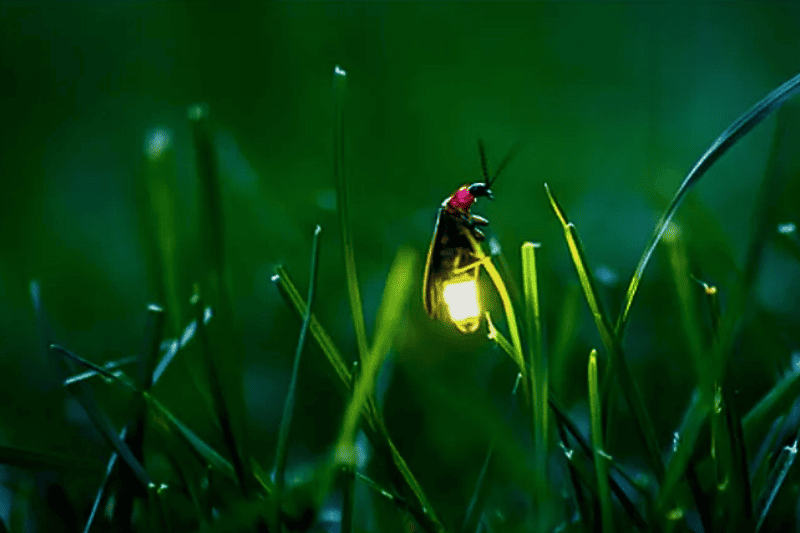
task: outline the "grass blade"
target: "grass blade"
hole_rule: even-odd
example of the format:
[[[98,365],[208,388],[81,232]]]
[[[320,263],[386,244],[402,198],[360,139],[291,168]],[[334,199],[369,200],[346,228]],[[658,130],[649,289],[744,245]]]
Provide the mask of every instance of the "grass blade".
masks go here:
[[[465,533],[471,532],[476,530],[483,506],[488,494],[489,487],[485,484],[485,480],[489,471],[491,465],[495,447],[495,439],[493,438],[489,446],[476,482],[474,489],[461,524],[460,532]],[[518,374],[511,392],[512,401],[512,405],[509,411],[509,418],[513,413],[516,396],[519,385],[522,378],[522,373]]]
[[[800,89],[800,73],[774,90],[735,121],[721,134],[695,164],[684,179],[675,195],[659,221],[631,278],[615,330],[621,336],[627,324],[629,313],[641,279],[654,250],[666,230],[668,225],[690,188],[697,183],[712,165],[739,140],[775,110],[781,106]]]
[[[148,246],[148,269],[154,282],[154,291],[157,301],[164,302],[169,311],[170,329],[177,334],[181,321],[181,311],[177,280],[177,266],[176,195],[176,179],[177,166],[172,132],[164,127],[154,129],[147,134],[145,145],[144,185],[140,202],[140,210],[145,227],[144,236]]]
[[[752,528],[753,510],[753,501],[747,453],[744,443],[742,426],[731,387],[723,387],[725,421],[730,442],[729,446],[731,450],[731,476],[734,499],[733,503],[737,510],[735,514],[743,513],[743,522],[738,522],[738,526],[746,525],[745,528]]]
[[[99,509],[109,481],[111,478],[117,463],[118,455],[116,452],[112,452],[107,463],[104,475],[99,486],[88,518],[83,530],[83,533],[89,533],[96,517]],[[123,428],[119,435],[119,438],[124,441],[127,428]]]
[[[461,233],[470,241],[474,254],[481,263],[490,277],[500,297],[503,304],[510,335],[513,345],[513,354],[510,354],[518,366],[525,379],[522,381],[524,396],[527,404],[530,402],[530,397],[528,373],[528,369],[525,363],[516,315],[508,290],[502,278],[491,260],[491,257],[485,254],[481,246],[475,239],[471,232],[465,231]]]
[[[319,253],[319,236],[322,230],[321,226],[317,225],[313,237],[310,265],[309,284],[306,310],[304,315],[294,359],[290,383],[284,405],[283,415],[281,421],[275,455],[275,484],[279,493],[283,491],[284,483],[284,476],[286,464],[289,432],[293,415],[301,355],[304,348],[306,336],[309,327],[315,291]]]
[[[219,370],[212,348],[207,329],[203,321],[203,306],[200,297],[196,294],[194,299],[195,319],[198,326],[197,331],[206,372],[206,376],[213,401],[214,415],[221,428],[224,442],[232,459],[232,464],[236,475],[236,479],[244,495],[248,495],[248,480],[244,468],[244,460],[234,432],[231,411],[223,391]]]
[[[564,454],[572,485],[576,501],[576,506],[579,512],[579,518],[583,526],[583,531],[588,531],[590,527],[591,513],[582,487],[580,474],[572,461],[574,451],[568,447],[568,441],[566,431],[562,423],[556,417],[556,427],[558,431],[560,441],[560,446]]]
[[[606,459],[606,454],[603,449],[602,423],[597,372],[597,351],[593,348],[588,363],[589,402],[590,404],[592,443],[594,448],[594,461],[597,480],[597,486],[600,503],[603,528],[603,533],[609,533],[613,531],[612,508],[608,478],[608,467]]]
[[[558,427],[563,426],[573,437],[583,452],[588,457],[594,457],[593,446],[589,444],[581,434],[577,426],[568,416],[564,408],[551,390],[548,394],[548,404],[555,416],[555,421]],[[610,488],[628,514],[633,524],[642,532],[650,530],[648,524],[641,515],[633,503],[612,476],[608,476]],[[643,496],[649,497],[649,493],[641,488],[612,458],[606,457],[612,469],[622,477],[633,487],[641,492]],[[513,349],[508,341],[503,337],[501,333],[495,330],[495,342],[510,355]],[[561,438],[564,447],[566,445],[563,434]]]
[[[368,399],[372,395],[375,379],[394,338],[398,330],[401,317],[409,296],[416,258],[412,250],[400,249],[390,269],[376,323],[374,344],[367,359],[363,361],[362,371],[360,372],[345,414],[336,450],[336,465],[353,465],[355,461],[355,448],[354,441],[360,416]]]
[[[201,439],[158,400],[149,393],[145,393],[144,397],[150,409],[154,427],[169,437],[175,437],[171,428],[177,429],[177,434],[202,461],[232,480],[237,480],[236,472],[232,464]]]
[[[157,360],[164,330],[165,314],[161,307],[151,304],[148,308],[148,313],[146,329],[137,367],[136,384],[140,390],[146,391],[151,388],[153,381],[153,374]],[[144,463],[144,434],[146,411],[146,404],[141,395],[135,394],[132,401],[130,420],[123,430],[127,434],[123,438],[133,454],[140,462]],[[147,496],[144,491],[138,490],[130,473],[123,469],[120,473],[120,481],[115,515],[118,527],[123,530],[131,523],[134,506],[134,500],[136,496]]]
[[[339,383],[349,392],[351,387],[351,374],[344,357],[338,349],[333,341],[312,312],[310,322],[310,330],[314,338],[321,348],[328,361],[339,379]],[[300,318],[304,317],[307,306],[288,273],[283,266],[278,266],[272,279],[289,306]]]
[[[544,185],[553,209],[563,227],[570,254],[586,299],[611,362],[611,366],[616,372],[622,392],[635,420],[635,426],[645,447],[647,461],[659,483],[663,483],[664,469],[652,422],[644,406],[643,400],[625,359],[618,336],[611,326],[597,294],[596,283],[587,263],[575,226],[567,220],[566,215],[547,185]],[[605,383],[612,378],[608,375],[604,379]]]
[[[149,476],[142,465],[119,435],[106,415],[101,409],[93,395],[91,390],[84,382],[77,385],[78,390],[73,392],[69,389],[74,397],[84,409],[89,417],[104,437],[130,468],[142,486],[146,488],[151,482]],[[68,350],[56,345],[51,345],[51,349],[69,357],[74,360],[83,359]],[[99,370],[101,366],[94,369]]]
[[[681,424],[675,433],[672,454],[667,465],[664,483],[660,489],[658,506],[659,514],[667,513],[667,507],[670,503],[675,488],[685,474],[696,448],[697,438],[711,411],[710,401],[698,390],[696,390],[684,414]],[[702,502],[695,502],[700,506]]]
[[[547,476],[548,412],[547,398],[548,394],[548,369],[546,360],[542,350],[542,332],[535,253],[538,244],[527,242],[521,248],[523,280],[529,353],[530,385],[532,393],[532,424],[534,443],[534,464],[536,492],[535,499],[538,509],[539,529],[543,531],[549,529],[550,522],[549,489]]]
[[[346,72],[337,65],[334,70],[334,173],[337,195],[337,209],[341,226],[343,251],[348,289],[348,295],[353,321],[359,356],[362,361],[368,356],[368,344],[364,319],[363,308],[357,276],[353,240],[348,201],[347,175],[345,171],[345,155],[346,157],[344,110],[346,95]]]
[[[798,449],[798,439],[796,438],[792,446],[787,446],[783,448],[776,463],[771,472],[766,486],[757,506],[758,512],[758,519],[756,527],[756,533],[760,530],[790,470],[797,455]]]
[[[368,424],[362,428],[370,441],[378,450],[386,453],[391,460],[400,482],[408,488],[416,499],[414,514],[429,531],[444,532],[444,527],[438,519],[418,482],[393,443],[381,416],[372,399],[368,398],[361,415]],[[312,314],[310,329],[312,334],[339,378],[339,383],[347,393],[351,390],[351,374],[341,354],[327,333]],[[284,267],[278,266],[272,279],[288,304],[301,318],[305,312],[306,304]]]
[[[789,407],[800,395],[800,373],[796,372],[784,378],[771,389],[745,416],[742,420],[742,425],[746,447],[753,447],[757,440],[757,436],[766,431],[766,427]]]

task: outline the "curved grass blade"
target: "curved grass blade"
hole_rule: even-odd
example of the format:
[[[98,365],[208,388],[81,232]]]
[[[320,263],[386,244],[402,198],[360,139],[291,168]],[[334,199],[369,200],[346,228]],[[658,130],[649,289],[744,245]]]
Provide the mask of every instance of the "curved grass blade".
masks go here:
[[[368,356],[368,344],[364,319],[363,308],[358,282],[348,201],[347,175],[345,171],[345,155],[346,157],[344,110],[346,95],[346,72],[337,65],[334,70],[333,86],[334,104],[334,175],[337,193],[337,207],[342,233],[342,243],[348,289],[348,295],[357,343],[359,357],[362,361]]]
[[[275,455],[275,484],[279,493],[283,491],[284,483],[284,476],[286,464],[289,432],[293,415],[301,355],[305,345],[305,341],[311,318],[311,309],[313,305],[317,273],[317,267],[319,255],[319,236],[322,230],[321,226],[317,225],[313,237],[310,265],[309,284],[306,310],[304,315],[294,359],[290,383],[284,405],[283,415],[281,421]]]
[[[602,425],[597,369],[597,351],[593,348],[588,360],[588,379],[592,442],[594,450],[594,458],[598,495],[600,502],[603,532],[608,533],[613,532],[612,509],[608,479],[608,471],[607,456],[603,449]]]
[[[526,402],[530,402],[530,392],[528,382],[528,370],[524,360],[522,347],[516,315],[510,297],[509,293],[502,278],[491,260],[491,257],[485,254],[481,246],[475,239],[471,232],[464,230],[463,234],[470,241],[474,254],[481,263],[490,277],[500,297],[503,304],[510,335],[513,343],[513,351],[512,358],[518,366],[525,379],[523,381],[523,391]]]
[[[395,258],[388,275],[376,323],[374,343],[367,359],[363,361],[362,370],[359,374],[349,403],[346,410],[336,450],[336,465],[353,465],[355,461],[355,446],[354,442],[360,416],[368,399],[372,395],[375,379],[398,331],[401,317],[409,297],[416,258],[410,249],[401,249]]]
[[[553,210],[562,224],[569,251],[586,299],[609,357],[618,377],[621,390],[635,420],[635,426],[645,447],[647,462],[653,471],[659,484],[663,483],[664,475],[664,468],[652,423],[626,361],[617,334],[612,328],[597,293],[596,283],[587,263],[575,226],[567,220],[566,215],[547,185],[544,185]],[[612,378],[606,375],[605,382]]]
[[[665,232],[668,225],[690,188],[697,183],[712,165],[740,139],[800,90],[800,73],[774,90],[735,121],[721,134],[695,164],[686,176],[666,210],[656,225],[654,232],[631,278],[622,309],[615,327],[617,334],[622,335],[627,324],[629,313],[641,279],[655,248]]]

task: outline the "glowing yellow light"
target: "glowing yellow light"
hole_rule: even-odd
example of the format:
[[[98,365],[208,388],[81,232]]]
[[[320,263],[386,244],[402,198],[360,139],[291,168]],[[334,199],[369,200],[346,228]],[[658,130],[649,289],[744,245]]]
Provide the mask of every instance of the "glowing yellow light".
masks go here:
[[[451,317],[456,326],[463,332],[473,332],[479,327],[480,321],[480,307],[478,301],[478,293],[476,279],[469,279],[465,281],[447,283],[444,288],[443,292],[443,296]]]

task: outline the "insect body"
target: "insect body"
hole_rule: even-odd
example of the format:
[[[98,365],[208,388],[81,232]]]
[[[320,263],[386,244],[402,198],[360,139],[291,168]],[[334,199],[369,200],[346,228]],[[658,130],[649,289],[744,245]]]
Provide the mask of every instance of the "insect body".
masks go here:
[[[484,181],[462,186],[444,201],[438,211],[433,238],[428,252],[423,282],[423,303],[427,314],[432,318],[442,320],[451,319],[463,333],[474,332],[480,324],[479,311],[475,297],[480,263],[468,234],[478,243],[486,238],[479,228],[488,225],[487,219],[471,213],[471,207],[478,198],[485,197],[493,199],[491,187],[516,150],[512,149],[499,166],[494,176],[489,177],[483,143],[479,139],[478,144]]]

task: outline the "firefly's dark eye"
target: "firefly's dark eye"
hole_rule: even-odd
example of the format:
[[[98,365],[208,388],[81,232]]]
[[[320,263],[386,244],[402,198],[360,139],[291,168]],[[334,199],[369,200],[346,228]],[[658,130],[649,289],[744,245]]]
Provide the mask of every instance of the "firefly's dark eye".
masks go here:
[[[492,194],[490,188],[484,183],[475,183],[470,185],[468,189],[471,194],[475,197],[487,197],[491,198]]]

